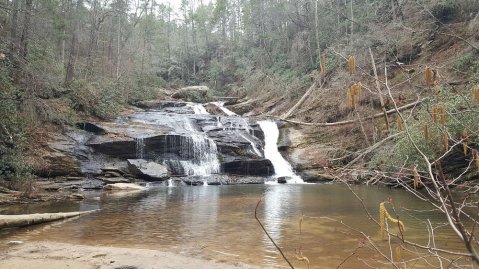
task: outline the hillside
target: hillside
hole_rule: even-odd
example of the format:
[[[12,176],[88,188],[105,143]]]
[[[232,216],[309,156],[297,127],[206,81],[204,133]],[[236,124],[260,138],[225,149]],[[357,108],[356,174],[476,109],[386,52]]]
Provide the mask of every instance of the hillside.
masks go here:
[[[421,1],[255,1],[221,1],[201,3],[184,1],[179,11],[156,1],[59,1],[28,1],[3,1],[0,5],[2,51],[1,68],[2,97],[0,107],[2,115],[8,115],[1,119],[1,175],[8,178],[20,177],[43,170],[49,165],[42,158],[44,147],[52,135],[51,130],[62,130],[79,122],[94,120],[111,119],[145,100],[171,100],[180,87],[191,85],[206,84],[213,90],[206,96],[182,96],[184,100],[202,102],[214,100],[211,96],[241,97],[243,102],[228,107],[239,114],[259,119],[272,118],[281,119],[308,92],[304,101],[289,114],[282,133],[282,149],[289,149],[287,156],[304,176],[318,178],[346,165],[354,159],[355,171],[339,170],[348,174],[369,176],[372,170],[409,174],[411,167],[418,164],[418,157],[405,140],[404,134],[396,136],[369,153],[368,147],[374,145],[408,125],[417,137],[433,117],[432,106],[446,106],[449,120],[444,126],[433,125],[428,154],[437,155],[446,147],[453,146],[461,151],[461,136],[467,133],[466,158],[451,157],[454,163],[473,159],[477,143],[477,124],[474,100],[471,93],[477,85],[479,73],[478,51],[479,7],[476,1],[425,0]],[[394,110],[388,116],[389,132],[383,117],[367,118],[387,110],[413,103],[419,100],[420,104],[404,111],[403,120],[399,120]],[[361,93],[352,106],[347,89],[358,83]],[[355,74],[348,73],[348,59],[352,55],[355,60]],[[434,75],[433,81],[426,82],[423,76],[427,67]],[[375,60],[379,89],[375,78],[369,48]],[[352,121],[336,126],[325,123]]]

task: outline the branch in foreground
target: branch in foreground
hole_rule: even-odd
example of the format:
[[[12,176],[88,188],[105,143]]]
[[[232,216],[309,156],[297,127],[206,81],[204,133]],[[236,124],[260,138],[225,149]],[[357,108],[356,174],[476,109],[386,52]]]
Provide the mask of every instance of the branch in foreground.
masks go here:
[[[290,267],[290,268],[294,269],[294,267],[286,257],[282,250],[281,249],[275,242],[271,236],[269,234],[262,223],[257,216],[257,210],[262,200],[263,199],[260,199],[257,204],[255,210],[255,218],[258,222],[262,229],[269,239],[280,253],[285,261],[287,262]]]

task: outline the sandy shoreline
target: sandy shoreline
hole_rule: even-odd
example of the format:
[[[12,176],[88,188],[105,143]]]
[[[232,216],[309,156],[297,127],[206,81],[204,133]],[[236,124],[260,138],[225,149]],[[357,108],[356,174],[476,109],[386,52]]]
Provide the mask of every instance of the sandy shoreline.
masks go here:
[[[259,268],[251,265],[243,264],[228,264],[161,251],[144,249],[95,246],[76,245],[72,244],[42,241],[40,242],[28,242],[8,247],[0,252],[0,268],[5,269],[22,269],[26,268],[45,269],[62,269],[66,268],[75,269],[153,269],[159,268],[176,269],[182,268],[241,269]]]

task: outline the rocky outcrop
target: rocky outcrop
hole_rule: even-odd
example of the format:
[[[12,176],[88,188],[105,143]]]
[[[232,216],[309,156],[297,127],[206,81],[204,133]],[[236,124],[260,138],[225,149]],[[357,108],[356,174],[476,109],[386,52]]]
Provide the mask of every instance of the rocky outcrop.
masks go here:
[[[308,138],[300,131],[294,128],[286,126],[280,129],[280,135],[278,143],[279,149],[283,151],[289,161],[292,165],[299,176],[306,182],[321,182],[334,180],[334,177],[327,173],[328,161],[329,156],[333,156],[337,150],[328,146],[316,143],[314,144],[308,142]]]
[[[138,177],[146,180],[155,181],[162,181],[168,179],[170,176],[167,167],[163,165],[153,162],[140,159],[127,159],[129,167],[132,174]]]
[[[82,174],[81,169],[81,164],[79,158],[81,154],[77,154],[76,147],[77,141],[67,133],[68,134],[55,134],[50,137],[50,141],[44,146],[41,152],[41,156],[35,157],[38,161],[32,164],[34,174],[44,177],[71,176],[78,176]]]
[[[51,148],[51,165],[47,170],[53,175],[73,175],[88,174],[100,179],[102,183],[126,183],[137,178],[153,181],[162,181],[172,176],[224,173],[229,176],[240,175],[244,177],[216,177],[211,184],[236,184],[236,182],[253,183],[264,182],[260,177],[274,175],[274,169],[270,161],[263,157],[264,135],[256,121],[236,116],[202,114],[197,104],[170,101],[160,102],[155,101],[143,104],[151,111],[134,111],[111,122],[85,122],[78,125],[75,131],[71,130],[65,135],[54,139]],[[204,181],[191,177],[183,182],[194,185]],[[201,92],[205,89],[194,89],[187,89]],[[193,114],[192,107],[194,107],[198,114]]]
[[[36,169],[34,172],[36,174],[43,177],[71,176],[77,176],[81,175],[80,161],[71,155],[59,152],[50,152],[43,155],[43,163],[41,167]]]

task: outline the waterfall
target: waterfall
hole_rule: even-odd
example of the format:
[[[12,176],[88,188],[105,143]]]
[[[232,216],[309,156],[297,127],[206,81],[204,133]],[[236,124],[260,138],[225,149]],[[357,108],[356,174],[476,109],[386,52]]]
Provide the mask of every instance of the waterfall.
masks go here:
[[[274,178],[286,177],[288,183],[304,183],[304,181],[297,175],[293,172],[292,167],[282,156],[278,150],[277,142],[279,137],[279,130],[275,122],[269,121],[259,121],[258,123],[263,131],[265,138],[265,146],[264,150],[265,158],[269,159],[272,163],[275,170]]]
[[[195,115],[196,114],[200,114],[209,115],[209,114],[206,109],[202,104],[192,103],[187,104],[193,109]]]
[[[238,116],[237,114],[228,109],[224,107],[225,102],[212,102],[212,104],[216,105],[219,109],[223,111],[226,115],[231,116]]]
[[[257,148],[255,143],[245,135],[244,135],[241,133],[239,133],[240,136],[250,143],[250,144],[252,148],[255,153],[256,154],[260,157],[263,157],[261,153],[258,148]]]
[[[139,159],[144,159],[145,147],[144,138],[142,137],[137,137],[139,138],[135,138],[136,144],[136,158]]]
[[[180,161],[180,163],[186,175],[207,175],[219,173],[221,166],[217,156],[218,154],[216,143],[203,132],[198,131],[191,122],[190,119],[185,117],[184,119],[184,127],[188,134],[187,140],[182,142],[182,148],[188,148],[188,155],[189,159]],[[203,185],[207,185],[206,179]]]

